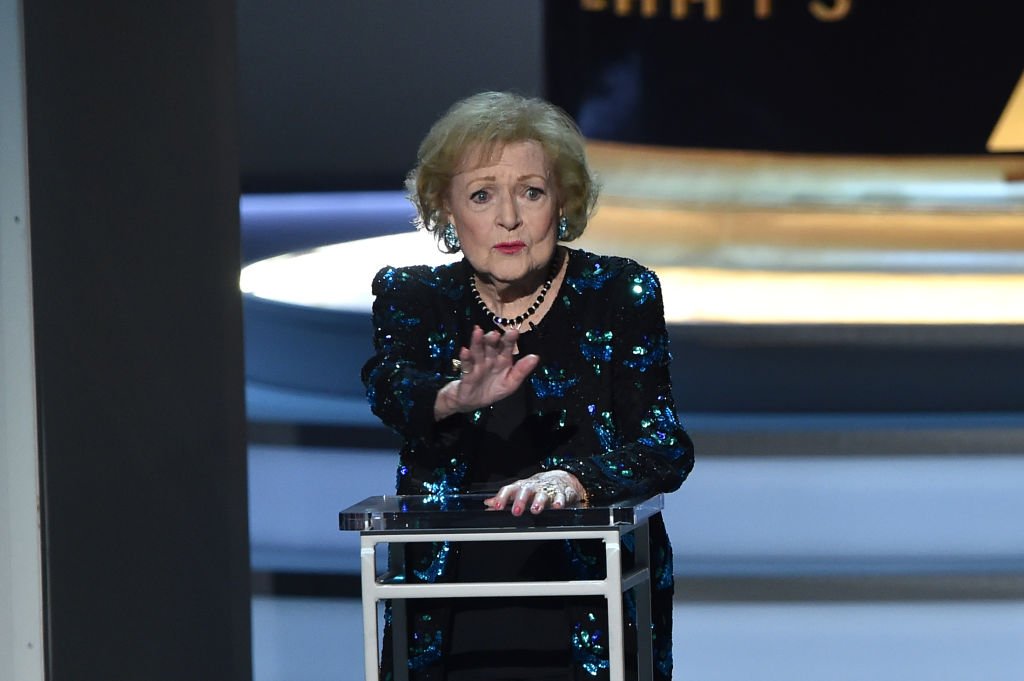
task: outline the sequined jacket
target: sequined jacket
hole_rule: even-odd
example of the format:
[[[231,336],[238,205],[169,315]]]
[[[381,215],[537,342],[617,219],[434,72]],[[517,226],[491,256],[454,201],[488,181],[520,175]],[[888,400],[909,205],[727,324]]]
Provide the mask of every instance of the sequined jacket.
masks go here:
[[[654,273],[628,259],[570,250],[566,274],[551,310],[530,334],[543,334],[540,366],[528,378],[529,405],[537,424],[543,424],[545,449],[538,453],[537,470],[562,469],[575,474],[595,503],[677,490],[693,466],[693,445],[676,416],[669,374],[670,356],[659,281]],[[364,365],[362,376],[373,412],[403,437],[396,482],[398,494],[442,495],[465,492],[474,480],[473,429],[487,426],[488,408],[434,422],[434,402],[439,388],[459,375],[453,363],[475,324],[490,328],[468,290],[470,270],[466,261],[438,267],[382,268],[373,281],[374,356]],[[659,515],[650,526],[656,588],[671,599],[671,550]],[[413,570],[420,579],[431,581],[446,579],[448,548],[440,545]],[[668,634],[661,632],[661,666],[671,665]],[[561,316],[561,325],[548,321]]]

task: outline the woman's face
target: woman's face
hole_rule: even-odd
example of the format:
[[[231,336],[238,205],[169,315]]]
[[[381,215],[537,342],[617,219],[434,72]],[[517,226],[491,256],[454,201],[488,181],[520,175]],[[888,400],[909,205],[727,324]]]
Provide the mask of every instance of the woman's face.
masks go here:
[[[447,206],[451,221],[455,225],[464,255],[479,275],[499,287],[514,287],[518,284],[534,286],[537,273],[545,273],[557,243],[558,198],[547,159],[541,145],[535,141],[522,141],[508,144],[499,150],[500,154],[492,164],[475,168],[477,151],[471,148],[463,160],[463,170],[454,176],[449,189]]]

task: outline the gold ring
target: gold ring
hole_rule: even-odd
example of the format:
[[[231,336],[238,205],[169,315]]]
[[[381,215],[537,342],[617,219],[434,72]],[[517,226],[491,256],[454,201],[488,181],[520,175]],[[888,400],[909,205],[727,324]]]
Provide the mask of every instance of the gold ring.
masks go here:
[[[546,482],[538,486],[539,491],[544,494],[550,499],[554,499],[559,492],[559,487],[554,483],[550,482]]]

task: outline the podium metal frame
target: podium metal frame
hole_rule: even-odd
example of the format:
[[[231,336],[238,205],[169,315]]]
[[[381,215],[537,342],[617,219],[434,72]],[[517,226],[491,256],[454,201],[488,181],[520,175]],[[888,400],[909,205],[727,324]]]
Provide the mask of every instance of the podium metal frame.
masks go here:
[[[341,512],[342,529],[360,530],[360,550],[365,676],[366,681],[377,681],[379,673],[379,656],[382,652],[379,640],[378,602],[392,600],[392,631],[395,642],[395,681],[407,681],[408,675],[404,601],[408,599],[434,598],[565,596],[603,595],[607,605],[608,631],[609,677],[611,681],[625,681],[623,593],[635,589],[638,642],[637,669],[639,679],[653,678],[651,615],[651,579],[648,519],[664,506],[660,495],[649,499],[625,502],[600,509],[586,509],[585,514],[573,513],[574,509],[548,510],[536,516],[513,516],[507,512],[486,512],[486,527],[472,527],[472,511],[465,513],[470,518],[439,514],[429,522],[408,521],[399,513],[380,513],[380,503],[396,498],[372,497]],[[377,545],[384,544],[391,546],[408,543],[521,541],[600,540],[604,543],[606,567],[604,578],[592,580],[489,582],[395,583],[393,573],[378,574]],[[635,558],[633,567],[624,573],[621,561],[623,536],[634,535]],[[457,527],[427,527],[446,517],[458,519]]]

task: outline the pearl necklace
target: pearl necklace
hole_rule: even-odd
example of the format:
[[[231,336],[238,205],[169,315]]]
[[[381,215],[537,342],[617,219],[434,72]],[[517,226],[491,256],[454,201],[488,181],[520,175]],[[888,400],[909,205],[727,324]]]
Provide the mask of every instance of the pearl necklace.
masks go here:
[[[557,255],[552,258],[552,264],[547,278],[542,285],[538,296],[526,311],[514,318],[501,317],[493,312],[482,299],[475,282],[475,272],[470,272],[469,283],[475,301],[494,324],[500,327],[510,327],[519,330],[524,322],[538,310],[550,289],[555,278],[560,270],[561,262]]]

